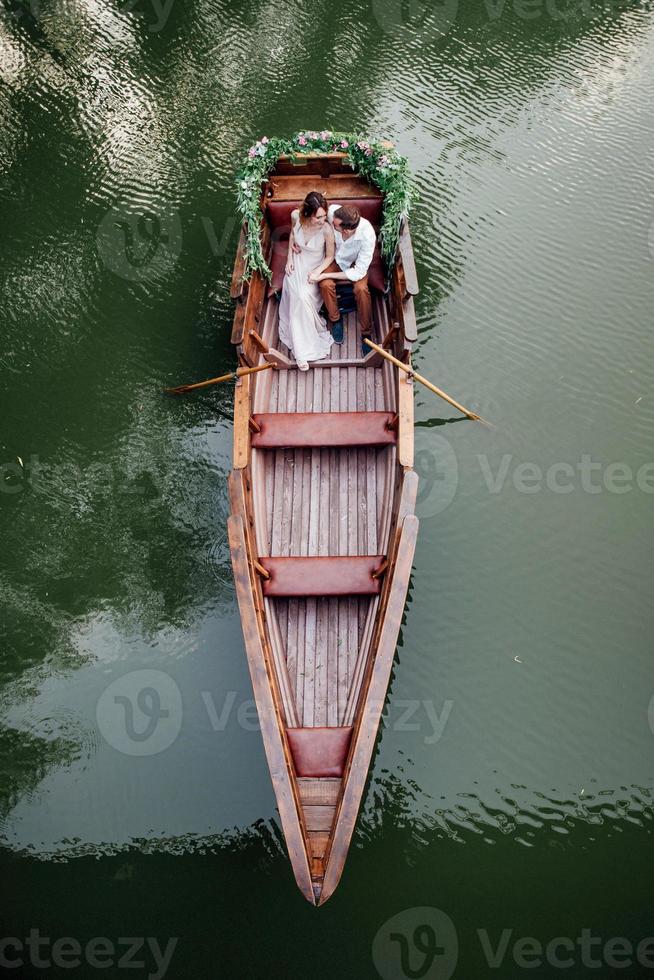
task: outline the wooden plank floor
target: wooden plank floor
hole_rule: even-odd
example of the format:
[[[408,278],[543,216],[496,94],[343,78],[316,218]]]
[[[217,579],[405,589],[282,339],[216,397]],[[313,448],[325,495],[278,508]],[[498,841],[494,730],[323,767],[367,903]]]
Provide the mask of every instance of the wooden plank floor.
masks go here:
[[[387,531],[386,511],[392,502],[389,483],[394,476],[396,447],[376,449],[308,449],[253,452],[253,492],[258,501],[257,542],[260,554],[279,556],[385,554]],[[268,615],[277,618],[274,631],[285,655],[291,688],[295,693],[299,725],[307,727],[342,725],[362,640],[368,641],[370,631],[365,631],[366,619],[376,611],[377,599],[356,598],[312,598],[267,600]],[[322,366],[316,361],[307,372],[285,369],[257,376],[260,393],[255,392],[256,411],[298,412],[396,410],[396,395],[388,389],[389,374],[382,368]],[[345,316],[345,344],[331,348],[330,360],[360,357],[360,334],[355,312]],[[288,355],[288,350],[277,342],[277,300],[270,301],[263,315],[265,341]],[[388,319],[379,299],[376,308],[377,340]]]

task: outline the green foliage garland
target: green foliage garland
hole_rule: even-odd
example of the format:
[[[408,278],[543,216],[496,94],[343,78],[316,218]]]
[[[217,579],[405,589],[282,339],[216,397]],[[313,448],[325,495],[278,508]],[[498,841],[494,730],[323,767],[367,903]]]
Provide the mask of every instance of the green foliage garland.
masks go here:
[[[237,177],[238,209],[247,224],[244,279],[249,279],[256,270],[269,280],[271,274],[262,252],[260,228],[263,215],[260,205],[261,188],[281,155],[298,155],[316,152],[346,152],[348,160],[354,171],[378,187],[384,194],[383,219],[380,235],[382,256],[390,267],[395,258],[402,218],[407,215],[417,196],[410,177],[407,159],[379,141],[369,141],[355,134],[337,133],[325,130],[321,132],[309,131],[301,132],[291,139],[261,137],[249,150],[245,163]]]

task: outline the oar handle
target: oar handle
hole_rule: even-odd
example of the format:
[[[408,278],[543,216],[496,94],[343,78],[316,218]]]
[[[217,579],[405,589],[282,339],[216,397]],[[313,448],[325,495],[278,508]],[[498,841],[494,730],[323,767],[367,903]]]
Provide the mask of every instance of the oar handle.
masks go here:
[[[428,380],[416,372],[409,366],[369,339],[370,338],[364,337],[365,343],[385,358],[433,392],[457,409],[471,420],[478,420],[483,422],[488,425],[486,421],[477,414],[468,410]]]
[[[273,363],[269,363],[250,368],[239,368],[234,372],[200,382],[171,388],[165,388],[164,391],[170,394],[180,394],[195,390],[236,378],[241,377],[272,368],[276,367]]]

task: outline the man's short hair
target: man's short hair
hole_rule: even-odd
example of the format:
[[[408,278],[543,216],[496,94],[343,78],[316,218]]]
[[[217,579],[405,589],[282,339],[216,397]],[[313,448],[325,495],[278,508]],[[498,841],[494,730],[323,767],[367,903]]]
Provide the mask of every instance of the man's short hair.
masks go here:
[[[360,220],[360,213],[357,207],[350,205],[345,205],[340,207],[335,211],[334,218],[338,219],[342,222],[342,227],[348,230],[357,228]]]

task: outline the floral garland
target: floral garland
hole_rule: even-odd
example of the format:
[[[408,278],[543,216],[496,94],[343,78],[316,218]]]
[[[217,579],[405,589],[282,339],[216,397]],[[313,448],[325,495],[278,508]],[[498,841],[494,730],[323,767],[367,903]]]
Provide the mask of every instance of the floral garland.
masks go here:
[[[248,151],[246,162],[237,176],[238,209],[246,223],[244,279],[249,279],[256,270],[270,281],[271,273],[263,254],[260,231],[263,214],[260,204],[261,189],[282,154],[294,156],[318,152],[347,152],[347,161],[354,171],[378,187],[384,194],[382,227],[380,231],[381,253],[389,266],[394,262],[402,218],[407,215],[417,196],[410,177],[407,160],[396,151],[379,141],[368,141],[357,135],[324,131],[302,131],[291,139],[261,137]]]

